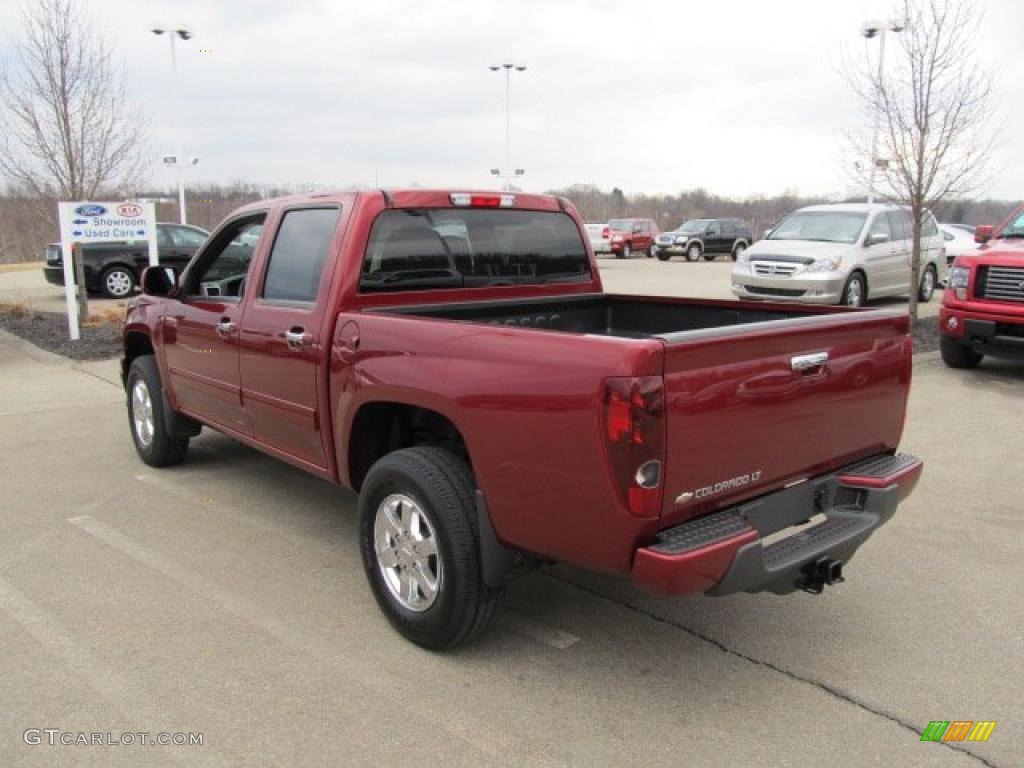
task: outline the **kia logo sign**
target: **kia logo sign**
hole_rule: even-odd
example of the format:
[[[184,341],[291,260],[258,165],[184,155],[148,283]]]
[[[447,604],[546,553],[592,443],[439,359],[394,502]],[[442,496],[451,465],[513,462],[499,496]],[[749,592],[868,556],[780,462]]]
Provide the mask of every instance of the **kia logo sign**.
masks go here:
[[[125,218],[137,218],[142,216],[142,208],[140,205],[132,203],[126,203],[117,206],[116,210],[118,215]]]
[[[91,204],[88,204],[77,207],[75,210],[76,214],[81,216],[94,217],[102,216],[107,213],[107,209],[101,205]]]

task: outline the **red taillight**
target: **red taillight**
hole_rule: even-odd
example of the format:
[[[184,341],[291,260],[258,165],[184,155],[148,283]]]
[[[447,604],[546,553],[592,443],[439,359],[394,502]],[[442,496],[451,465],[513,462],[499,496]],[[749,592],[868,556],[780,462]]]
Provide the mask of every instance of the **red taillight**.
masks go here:
[[[479,207],[486,208],[509,207],[514,207],[515,203],[515,195],[456,193],[451,193],[450,198],[452,204],[459,207]]]
[[[660,376],[630,378],[618,377],[605,380],[603,422],[605,442],[614,480],[632,514],[647,517],[654,517],[660,514],[662,495],[662,472],[664,441],[664,404],[663,381]]]
[[[609,239],[611,235],[610,232],[610,228],[607,226],[605,226],[602,231],[602,238],[605,239]]]

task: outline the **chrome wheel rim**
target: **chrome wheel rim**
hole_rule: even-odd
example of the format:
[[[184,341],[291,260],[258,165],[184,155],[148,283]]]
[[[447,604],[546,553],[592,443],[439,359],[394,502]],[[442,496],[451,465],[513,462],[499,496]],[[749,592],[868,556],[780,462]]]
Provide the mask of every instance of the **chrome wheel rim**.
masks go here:
[[[376,512],[374,524],[374,545],[379,571],[390,593],[401,606],[413,612],[423,612],[434,604],[440,591],[442,576],[442,564],[433,527],[429,519],[417,502],[405,494],[391,494],[381,501]]]
[[[623,250],[623,254],[624,258],[629,258],[631,251],[630,246],[626,245],[624,245]]]
[[[861,306],[863,300],[862,293],[862,287],[859,280],[852,280],[847,287],[845,301],[845,305],[853,307],[857,307]]]
[[[746,250],[746,246],[740,245],[736,247],[734,254],[734,260],[738,260]]]
[[[132,413],[133,425],[136,437],[141,445],[147,449],[152,443],[154,435],[154,416],[152,400],[148,387],[144,380],[139,379],[132,386]]]
[[[108,292],[112,295],[119,297],[127,296],[130,292],[132,287],[132,278],[127,272],[120,270],[116,270],[111,272],[106,276],[105,285]]]
[[[696,261],[700,258],[701,254],[700,248],[697,246],[691,246],[688,251],[688,259],[691,261]]]
[[[921,294],[925,300],[929,299],[934,291],[935,283],[935,279],[933,271],[931,269],[927,269],[922,280],[922,285]]]

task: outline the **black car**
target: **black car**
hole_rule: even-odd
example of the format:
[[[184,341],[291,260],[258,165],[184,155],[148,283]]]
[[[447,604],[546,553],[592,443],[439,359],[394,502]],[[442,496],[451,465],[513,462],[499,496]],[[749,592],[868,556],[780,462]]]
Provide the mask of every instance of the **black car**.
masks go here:
[[[132,294],[138,285],[142,271],[149,263],[148,242],[143,240],[84,244],[82,248],[84,259],[83,265],[86,288],[89,293],[98,293],[110,298],[124,298]],[[195,226],[165,223],[157,223],[158,258],[161,264],[180,272],[207,238],[208,232]],[[44,274],[49,283],[60,286],[64,285],[63,263],[61,245],[57,243],[47,246]]]
[[[683,254],[688,261],[696,261],[702,258],[709,261],[715,259],[720,254],[728,254],[735,261],[739,256],[752,242],[751,227],[743,220],[731,218],[689,220],[674,230],[660,234],[655,240],[654,253],[660,260],[667,261],[675,254]]]

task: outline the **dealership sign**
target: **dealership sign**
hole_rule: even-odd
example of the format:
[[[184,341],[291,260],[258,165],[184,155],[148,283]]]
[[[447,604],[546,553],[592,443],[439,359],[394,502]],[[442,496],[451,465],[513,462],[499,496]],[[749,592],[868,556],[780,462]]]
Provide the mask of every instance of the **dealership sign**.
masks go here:
[[[58,203],[58,213],[63,260],[65,291],[70,339],[79,339],[74,269],[72,251],[74,245],[109,242],[148,242],[148,259],[150,265],[156,265],[158,261],[155,215],[155,207],[152,203],[79,201]]]

